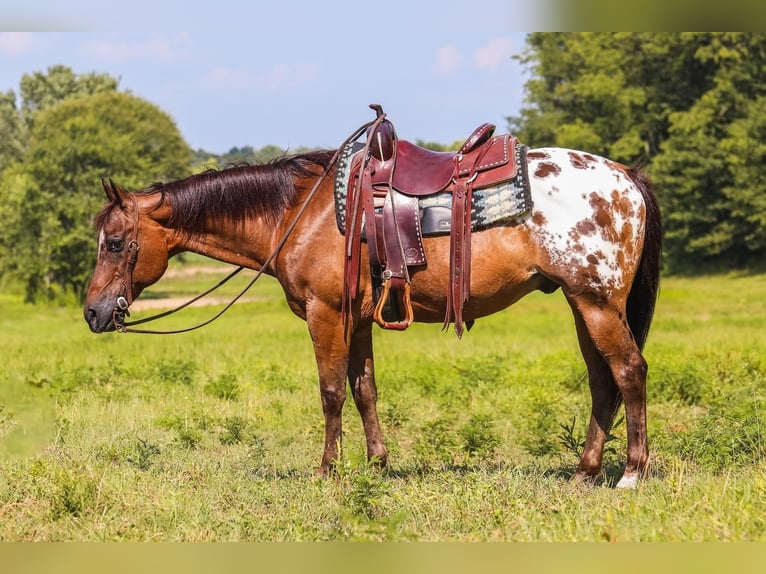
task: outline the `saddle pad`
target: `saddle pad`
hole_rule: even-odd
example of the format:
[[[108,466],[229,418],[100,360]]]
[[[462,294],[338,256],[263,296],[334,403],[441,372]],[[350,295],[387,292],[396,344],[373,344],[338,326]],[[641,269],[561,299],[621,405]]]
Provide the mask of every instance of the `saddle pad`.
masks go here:
[[[515,151],[518,168],[516,177],[499,185],[473,190],[471,210],[472,231],[480,230],[496,224],[509,223],[532,208],[532,203],[527,168],[525,145],[517,144]],[[435,194],[419,198],[419,210],[423,221],[422,230],[424,236],[446,234],[450,233],[449,220],[449,211],[452,204],[452,194],[448,192],[440,192]],[[335,178],[334,194],[337,225],[341,234],[345,233],[346,200],[352,163],[355,155],[362,152],[364,145],[358,142],[350,142],[339,156]]]

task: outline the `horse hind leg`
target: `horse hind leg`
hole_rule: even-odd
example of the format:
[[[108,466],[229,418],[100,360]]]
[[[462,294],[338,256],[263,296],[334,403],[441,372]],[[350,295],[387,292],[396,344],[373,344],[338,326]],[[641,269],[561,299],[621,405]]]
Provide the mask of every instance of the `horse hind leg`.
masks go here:
[[[583,455],[578,468],[578,475],[594,475],[597,462],[599,471],[606,437],[621,397],[624,404],[627,429],[627,463],[617,488],[635,488],[640,477],[645,471],[649,460],[646,421],[646,384],[647,364],[625,320],[625,315],[614,302],[600,301],[596,302],[585,296],[570,299],[577,321],[580,344],[591,375],[589,379],[593,400],[592,415]],[[598,368],[599,361],[609,369]]]
[[[575,311],[575,323],[581,352],[588,370],[588,378],[591,397],[591,412],[589,425],[582,454],[574,478],[578,480],[592,481],[601,474],[604,449],[609,431],[613,423],[616,413],[621,403],[621,395],[612,375],[611,371],[594,344],[583,318]]]

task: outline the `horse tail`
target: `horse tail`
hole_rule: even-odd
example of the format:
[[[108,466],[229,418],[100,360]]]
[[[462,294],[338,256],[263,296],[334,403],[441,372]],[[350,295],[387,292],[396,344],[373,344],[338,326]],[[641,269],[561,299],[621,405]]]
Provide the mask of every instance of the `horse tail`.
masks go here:
[[[652,320],[659,291],[663,231],[660,211],[653,184],[643,170],[637,167],[633,167],[628,170],[629,176],[639,190],[643,198],[646,212],[645,217],[645,225],[644,242],[639,266],[628,297],[627,306],[627,320],[632,333],[640,349],[643,350],[649,331]]]

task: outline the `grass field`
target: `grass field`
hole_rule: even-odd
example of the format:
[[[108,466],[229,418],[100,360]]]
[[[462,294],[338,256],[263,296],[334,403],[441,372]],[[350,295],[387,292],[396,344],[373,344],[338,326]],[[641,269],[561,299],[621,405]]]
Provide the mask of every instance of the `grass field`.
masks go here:
[[[414,325],[405,334],[375,330],[379,408],[390,454],[390,467],[381,473],[365,464],[361,423],[350,398],[344,413],[344,456],[335,477],[321,481],[313,476],[321,454],[323,424],[311,344],[304,323],[288,312],[278,285],[270,278],[256,284],[249,302],[238,304],[218,322],[193,333],[171,336],[90,334],[79,309],[23,305],[12,297],[0,295],[0,347],[4,355],[0,378],[0,540],[187,540],[394,540],[643,541],[766,540],[766,380],[766,276],[725,276],[665,279],[646,353],[650,366],[648,398],[652,472],[636,491],[622,492],[609,487],[619,476],[624,457],[624,423],[620,422],[607,446],[604,484],[593,487],[570,483],[587,422],[589,395],[569,310],[561,295],[533,294],[504,312],[478,322],[461,342],[435,325]],[[201,271],[162,281],[146,298],[195,294],[218,277]],[[162,323],[169,327],[188,325],[210,315],[213,308],[194,308]]]

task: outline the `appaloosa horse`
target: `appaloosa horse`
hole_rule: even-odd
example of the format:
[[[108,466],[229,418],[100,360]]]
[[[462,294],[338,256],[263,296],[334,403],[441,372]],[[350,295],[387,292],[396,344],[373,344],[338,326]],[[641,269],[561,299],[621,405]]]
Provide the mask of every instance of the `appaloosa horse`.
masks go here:
[[[334,151],[318,151],[285,157],[264,165],[242,166],[204,173],[130,193],[111,182],[103,183],[109,202],[95,220],[99,231],[97,264],[84,304],[84,317],[94,333],[120,329],[126,308],[145,288],[162,278],[170,257],[188,250],[236,265],[264,271],[279,280],[291,311],[307,322],[315,352],[325,424],[325,439],[320,471],[326,474],[338,457],[341,438],[341,413],[348,383],[363,422],[368,457],[385,464],[388,457],[377,415],[372,339],[373,309],[369,268],[363,265],[358,291],[345,318],[342,303],[345,258],[343,237],[336,225],[333,198]],[[620,403],[624,402],[627,431],[627,463],[617,487],[635,487],[648,462],[646,410],[646,362],[642,354],[658,292],[662,227],[657,202],[648,179],[639,171],[595,155],[561,148],[529,149],[526,158],[534,208],[514,221],[472,233],[470,294],[462,314],[466,322],[500,311],[536,289],[548,293],[561,289],[572,310],[581,351],[588,369],[592,408],[584,449],[574,478],[591,479],[600,475],[606,437]],[[415,321],[441,323],[445,316],[449,270],[449,236],[427,237],[423,242],[428,264],[411,276],[411,298]]]

